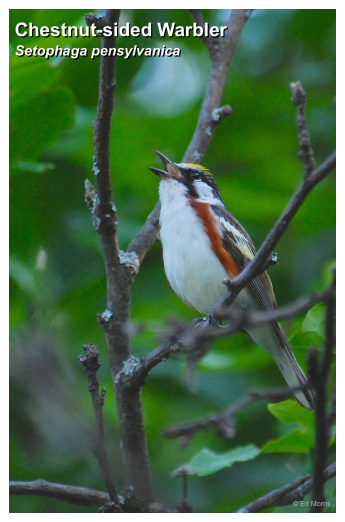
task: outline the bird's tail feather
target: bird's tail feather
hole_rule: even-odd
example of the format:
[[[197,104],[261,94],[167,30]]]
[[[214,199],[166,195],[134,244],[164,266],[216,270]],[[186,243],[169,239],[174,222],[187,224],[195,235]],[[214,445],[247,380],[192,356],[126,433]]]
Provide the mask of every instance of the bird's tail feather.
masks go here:
[[[299,365],[292,351],[291,346],[283,330],[276,321],[262,327],[248,329],[248,334],[254,341],[271,354],[290,388],[296,388],[307,384],[307,379]],[[310,410],[314,410],[314,395],[310,387],[305,388],[294,392],[295,397],[300,405]]]

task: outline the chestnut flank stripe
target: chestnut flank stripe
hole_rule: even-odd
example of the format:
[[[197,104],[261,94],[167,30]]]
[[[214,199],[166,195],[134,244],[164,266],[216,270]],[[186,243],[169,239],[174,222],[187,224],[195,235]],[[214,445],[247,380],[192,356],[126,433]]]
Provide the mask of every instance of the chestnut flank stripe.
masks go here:
[[[223,245],[216,219],[210,211],[210,204],[199,202],[193,198],[189,198],[189,203],[201,220],[205,229],[208,233],[213,250],[218,257],[227,273],[230,278],[232,279],[237,276],[241,271],[231,256],[226,250]]]

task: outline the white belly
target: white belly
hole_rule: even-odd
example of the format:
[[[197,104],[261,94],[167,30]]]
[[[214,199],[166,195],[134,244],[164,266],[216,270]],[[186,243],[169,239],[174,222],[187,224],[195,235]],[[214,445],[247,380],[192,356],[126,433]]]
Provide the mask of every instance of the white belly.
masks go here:
[[[210,312],[212,305],[216,303],[225,291],[225,287],[222,280],[228,276],[222,265],[213,252],[210,242],[203,227],[191,206],[183,199],[177,197],[175,202],[169,201],[169,209],[168,213],[161,190],[162,207],[161,212],[161,230],[160,235],[163,247],[163,256],[166,275],[174,291],[191,306],[204,313]],[[174,199],[171,191],[169,191],[169,197]]]

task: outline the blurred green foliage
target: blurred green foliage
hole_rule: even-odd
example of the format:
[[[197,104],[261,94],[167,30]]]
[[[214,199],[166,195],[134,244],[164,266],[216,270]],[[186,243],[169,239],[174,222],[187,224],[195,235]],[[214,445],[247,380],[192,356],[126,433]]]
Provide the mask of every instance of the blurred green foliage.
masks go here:
[[[14,26],[22,21],[39,25],[83,25],[83,10],[10,10],[10,222],[11,418],[10,479],[17,480],[43,479],[104,490],[100,472],[87,444],[93,433],[94,419],[83,372],[77,359],[84,343],[97,343],[101,353],[100,380],[108,390],[105,406],[107,441],[118,490],[123,484],[119,435],[104,338],[96,318],[105,308],[105,281],[101,249],[84,201],[84,178],[92,178],[92,126],[97,104],[99,59],[16,57],[16,45],[46,47],[58,45],[92,49],[100,43],[93,39],[18,38]],[[319,163],[333,151],[335,143],[335,9],[255,10],[245,28],[228,77],[223,100],[233,107],[233,114],[222,122],[203,162],[215,174],[227,206],[244,225],[258,247],[299,183],[302,168],[297,156],[295,109],[290,100],[289,82],[300,80],[308,95],[308,120],[316,158]],[[170,477],[173,470],[207,448],[212,453],[230,455],[233,449],[250,445],[267,449],[248,462],[237,462],[208,477],[190,477],[190,501],[197,512],[228,512],[310,471],[311,458],[300,450],[309,451],[310,436],[306,442],[302,432],[308,431],[303,423],[290,427],[273,417],[264,403],[257,403],[239,414],[235,438],[226,442],[214,432],[197,434],[183,451],[176,442],[162,437],[163,427],[193,420],[221,410],[253,388],[267,388],[284,384],[271,358],[241,334],[233,338],[220,341],[202,361],[194,379],[187,374],[184,356],[178,356],[153,370],[143,391],[144,411],[153,476],[158,501],[175,506],[182,496],[182,483]],[[147,168],[159,164],[153,150],[157,149],[179,162],[194,131],[209,70],[209,59],[201,41],[196,38],[162,39],[155,30],[153,38],[119,39],[118,46],[154,47],[162,44],[183,49],[180,58],[135,58],[117,60],[117,85],[111,142],[111,170],[119,221],[120,245],[124,249],[145,221],[157,199],[157,180]],[[278,246],[279,265],[270,271],[279,304],[326,286],[335,252],[335,178],[332,174],[311,194]],[[154,245],[133,285],[131,326],[134,353],[139,357],[153,349],[175,321],[189,321],[197,315],[174,295],[164,276],[160,243]],[[322,310],[288,325],[296,355],[305,370],[307,349],[312,345],[322,346]],[[12,497],[11,512],[96,512],[98,508],[82,508],[40,497]],[[140,26],[159,21],[190,25],[188,10],[124,10],[121,19]],[[204,10],[205,19],[213,24],[225,24],[230,12],[223,10]],[[285,512],[309,509],[293,507],[276,509]],[[269,409],[279,420],[278,405]],[[266,452],[273,443],[278,454]],[[305,414],[294,402],[296,413]]]

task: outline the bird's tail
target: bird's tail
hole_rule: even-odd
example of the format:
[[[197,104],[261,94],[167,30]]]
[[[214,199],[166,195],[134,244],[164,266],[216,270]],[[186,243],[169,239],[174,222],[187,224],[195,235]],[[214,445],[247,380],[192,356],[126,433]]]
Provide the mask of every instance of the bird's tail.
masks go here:
[[[307,380],[294,355],[290,344],[283,330],[276,321],[264,326],[250,329],[247,332],[254,341],[271,354],[290,388],[296,388],[302,386],[307,385]],[[300,405],[308,409],[313,410],[315,401],[313,392],[309,386],[294,392],[294,396]]]

